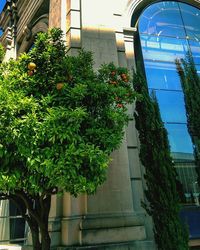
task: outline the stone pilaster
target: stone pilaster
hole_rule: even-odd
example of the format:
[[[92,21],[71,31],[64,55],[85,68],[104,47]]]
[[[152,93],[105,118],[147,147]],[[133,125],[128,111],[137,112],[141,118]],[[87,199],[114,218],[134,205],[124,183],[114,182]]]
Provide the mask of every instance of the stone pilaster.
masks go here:
[[[55,27],[60,28],[61,26],[61,8],[62,0],[50,0],[50,4],[49,17],[49,26],[50,28]]]

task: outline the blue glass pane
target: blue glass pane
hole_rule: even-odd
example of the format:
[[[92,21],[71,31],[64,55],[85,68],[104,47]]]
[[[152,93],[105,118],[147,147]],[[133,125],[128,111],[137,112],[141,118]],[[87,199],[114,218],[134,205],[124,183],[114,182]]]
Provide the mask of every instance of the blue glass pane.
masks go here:
[[[161,116],[163,121],[166,122],[182,123],[186,123],[187,121],[186,115],[185,112],[184,97],[182,92],[178,91],[162,91],[156,90],[155,92],[159,104]]]
[[[195,64],[200,64],[200,42],[192,40],[188,40],[192,54]]]
[[[173,63],[160,63],[149,61],[144,61],[145,67],[146,76],[149,88],[160,89],[161,89],[182,90],[179,76],[176,69],[176,65]]]
[[[186,53],[191,50],[197,69],[197,71],[200,75],[200,11],[192,6],[178,2],[170,1],[162,1],[151,5],[145,10],[141,16],[139,22],[139,29],[143,56],[147,81],[150,93],[153,89],[156,93],[161,113],[162,118],[166,125],[169,135],[169,139],[172,153],[186,155],[193,155],[193,148],[191,140],[187,130],[186,122],[187,122],[183,95],[179,77],[176,71],[175,63],[175,59],[185,59]]]
[[[35,46],[35,44],[33,42],[32,44],[29,48],[27,52],[30,52]]]
[[[141,44],[142,48],[143,56],[145,60],[163,61],[174,62],[175,60],[176,59],[185,58],[186,52],[188,51],[187,42],[186,40],[173,38],[165,37],[157,37],[153,36],[141,35]]]
[[[185,38],[185,34],[178,4],[176,2],[166,1],[167,2],[162,2],[151,5],[151,7],[147,8],[140,17],[139,26],[140,33],[143,33],[152,35],[167,36],[180,37]]]
[[[200,65],[195,65],[196,71],[197,69],[197,73],[200,77]]]
[[[182,208],[180,214],[181,219],[184,224],[187,223],[189,228],[189,238],[192,239],[199,239],[200,237],[200,230],[199,223],[198,223],[200,220],[200,207],[198,206],[193,207],[191,206],[186,206]]]
[[[165,124],[166,130],[167,128],[169,141],[171,148],[171,152],[176,153],[180,152],[181,153],[193,153],[193,148],[190,136],[188,132],[186,124]]]
[[[196,8],[186,4],[180,3],[179,4],[180,8],[187,35],[190,39],[200,40],[200,10]]]

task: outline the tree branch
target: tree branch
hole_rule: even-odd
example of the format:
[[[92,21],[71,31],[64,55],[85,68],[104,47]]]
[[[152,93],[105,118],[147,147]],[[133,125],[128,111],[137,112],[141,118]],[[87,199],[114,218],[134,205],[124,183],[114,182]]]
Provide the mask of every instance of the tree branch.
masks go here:
[[[23,200],[25,205],[27,208],[28,212],[33,219],[36,220],[36,221],[40,227],[41,223],[39,215],[38,217],[37,211],[33,209],[33,201],[28,197],[24,191],[18,191],[17,190],[16,195],[19,197]]]

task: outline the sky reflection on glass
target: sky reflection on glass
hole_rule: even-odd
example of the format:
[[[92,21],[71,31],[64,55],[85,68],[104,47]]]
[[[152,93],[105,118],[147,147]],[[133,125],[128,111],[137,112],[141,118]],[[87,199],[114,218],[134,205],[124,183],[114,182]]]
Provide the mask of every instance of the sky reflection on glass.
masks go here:
[[[180,13],[178,4],[174,2],[159,2],[161,3],[154,4],[150,6],[150,7],[146,9],[140,18],[139,29],[141,34],[142,33],[151,35],[166,36],[174,36],[185,37],[185,33]]]
[[[162,119],[164,122],[179,123],[185,123],[187,122],[186,117],[184,103],[184,99],[183,94],[182,92],[174,91],[169,91],[157,90],[155,91],[157,99],[159,103],[160,111]]]
[[[154,3],[144,11],[139,20],[139,29],[145,70],[149,88],[149,92],[154,91],[156,95],[159,105],[162,119],[168,132],[169,140],[172,152],[179,153],[193,153],[193,146],[187,128],[187,122],[183,95],[180,80],[175,68],[175,59],[185,58],[187,51],[191,51],[193,55],[195,64],[196,64],[198,73],[200,74],[200,11],[197,9],[187,4],[170,1]]]
[[[168,132],[168,136],[170,144],[171,150],[172,152],[191,153],[192,155],[193,151],[193,148],[190,136],[189,135],[187,129],[187,125],[185,124],[167,124],[166,122],[165,126]]]
[[[188,44],[186,40],[169,37],[162,37],[164,36],[159,37],[147,35],[142,35],[140,36],[142,49],[143,51],[143,55],[144,59],[154,60],[158,61],[163,60],[161,61],[174,62],[176,58],[182,59],[180,58],[185,58],[185,56],[188,50]]]
[[[161,62],[159,63],[145,60],[145,67],[146,75],[148,83],[149,88],[154,89],[162,89],[171,90],[169,89],[178,90],[182,90],[179,76],[177,72],[176,67],[174,63],[166,62]]]
[[[191,39],[198,40],[200,41],[200,10],[189,5],[183,4],[184,3],[179,3],[180,8],[184,24],[187,36]]]

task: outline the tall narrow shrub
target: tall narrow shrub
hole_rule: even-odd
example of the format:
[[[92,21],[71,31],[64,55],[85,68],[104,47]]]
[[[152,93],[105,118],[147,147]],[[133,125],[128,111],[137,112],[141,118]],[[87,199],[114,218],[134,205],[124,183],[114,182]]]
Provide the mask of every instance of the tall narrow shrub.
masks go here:
[[[140,159],[145,169],[146,188],[145,193],[147,202],[143,204],[148,214],[152,217],[154,225],[154,231],[155,241],[159,250],[184,250],[188,249],[188,235],[180,220],[179,213],[180,209],[179,198],[176,186],[176,174],[172,159],[170,155],[170,149],[166,130],[162,122],[157,101],[154,95],[150,96],[148,90],[146,80],[139,73],[135,73],[133,79],[133,84],[136,92],[141,95],[141,100],[136,101],[135,117],[136,123],[136,127],[139,133],[140,147]]]
[[[181,81],[182,87],[184,95],[185,104],[187,119],[187,124],[189,133],[192,139],[193,144],[194,146],[194,150],[195,162],[197,167],[196,169],[197,171],[198,183],[200,186],[200,117],[199,113],[200,107],[200,79],[197,73],[193,59],[190,53],[188,53],[185,60],[177,61],[176,60],[177,70],[178,71]]]

